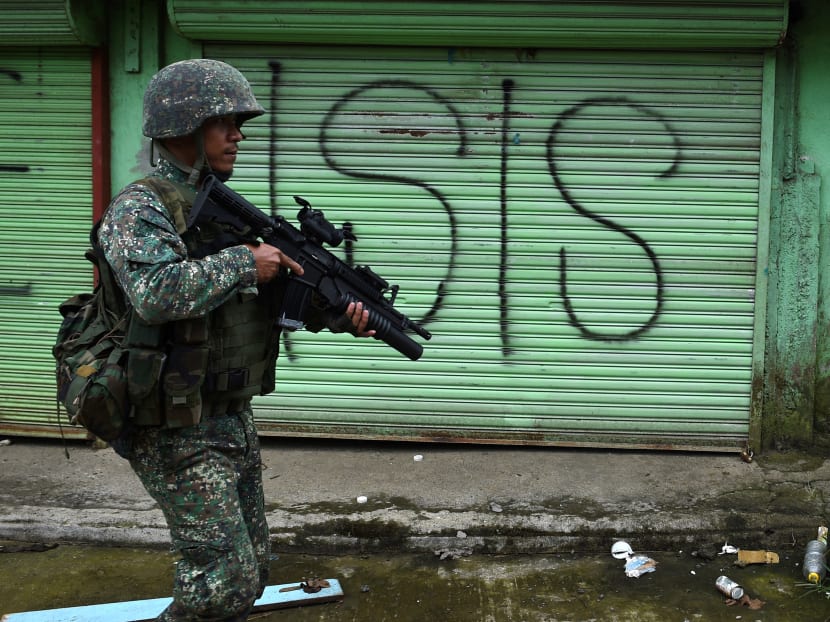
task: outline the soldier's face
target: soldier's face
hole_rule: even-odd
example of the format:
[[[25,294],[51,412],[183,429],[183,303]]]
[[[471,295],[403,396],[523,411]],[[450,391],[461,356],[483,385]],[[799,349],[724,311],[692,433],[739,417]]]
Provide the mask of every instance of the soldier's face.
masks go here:
[[[238,143],[245,138],[238,126],[235,115],[227,115],[209,119],[202,125],[205,156],[212,170],[218,173],[231,174],[238,154]]]

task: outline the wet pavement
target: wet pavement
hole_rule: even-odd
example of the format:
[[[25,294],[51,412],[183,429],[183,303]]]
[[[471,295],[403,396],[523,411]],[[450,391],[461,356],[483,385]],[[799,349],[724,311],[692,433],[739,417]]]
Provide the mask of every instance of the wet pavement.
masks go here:
[[[271,539],[279,548],[309,553],[428,552],[446,548],[462,548],[477,553],[519,554],[528,553],[606,552],[615,539],[633,539],[642,550],[673,550],[728,541],[744,548],[775,548],[804,545],[830,517],[830,461],[825,456],[793,452],[771,452],[746,463],[735,455],[697,453],[398,443],[368,443],[264,438],[263,443],[263,477]],[[165,545],[169,539],[163,516],[127,464],[110,449],[95,449],[81,442],[67,443],[68,459],[61,441],[13,439],[10,445],[0,445],[0,539],[94,543],[98,545]]]
[[[704,560],[689,551],[647,552],[658,563],[655,571],[636,578],[624,576],[624,562],[610,556],[556,555],[471,555],[458,557],[420,554],[357,555],[337,556],[276,553],[271,567],[274,583],[288,583],[314,577],[338,578],[344,589],[343,602],[311,605],[252,615],[251,620],[406,622],[445,620],[452,622],[556,622],[575,621],[634,622],[735,621],[822,622],[830,620],[830,601],[825,593],[803,587],[796,556],[782,555],[779,564],[736,567],[734,554]],[[62,545],[42,552],[0,553],[0,613],[5,613],[167,596],[172,578],[174,557],[165,550]],[[751,597],[765,602],[756,611],[743,604],[726,605],[726,598],[715,589],[715,578],[724,573],[740,583]]]
[[[263,438],[263,473],[269,526],[275,554],[272,579],[277,585],[313,576],[339,579],[346,595],[344,602],[263,614],[265,620],[443,620],[467,622],[599,620],[606,621],[830,620],[830,598],[801,586],[800,564],[805,545],[830,518],[830,460],[818,453],[768,452],[746,463],[739,455],[682,452],[361,442]],[[124,461],[107,448],[97,449],[85,443],[10,438],[10,444],[0,444],[0,540],[44,545],[49,551],[0,553],[0,612],[168,596],[174,560],[166,550],[169,537],[161,514]],[[635,578],[625,577],[622,562],[610,557],[611,544],[621,538],[658,561],[657,571]],[[766,604],[758,612],[740,604],[728,608],[713,583],[725,573]],[[745,550],[775,551],[780,563],[735,568],[733,558],[716,555],[726,541]]]

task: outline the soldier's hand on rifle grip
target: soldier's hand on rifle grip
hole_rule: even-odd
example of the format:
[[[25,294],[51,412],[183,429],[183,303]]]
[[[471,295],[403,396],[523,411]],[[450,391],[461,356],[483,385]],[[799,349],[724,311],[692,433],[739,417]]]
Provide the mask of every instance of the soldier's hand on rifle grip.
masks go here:
[[[369,318],[369,311],[364,309],[362,302],[350,302],[346,310],[346,316],[350,318],[356,329],[356,336],[361,337],[370,337],[375,335],[376,330],[366,330]]]
[[[301,265],[277,248],[268,244],[263,243],[258,245],[250,244],[244,244],[252,253],[255,260],[257,276],[257,282],[264,283],[272,280],[278,275],[281,267],[284,267],[299,275],[303,275],[303,269]]]

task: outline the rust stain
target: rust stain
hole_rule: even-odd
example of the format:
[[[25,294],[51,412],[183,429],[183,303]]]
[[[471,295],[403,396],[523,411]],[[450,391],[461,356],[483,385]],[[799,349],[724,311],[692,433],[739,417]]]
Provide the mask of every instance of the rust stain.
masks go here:
[[[383,129],[378,131],[382,134],[407,134],[416,137],[422,137],[428,134],[429,132],[425,130],[416,130],[406,129],[400,128],[402,129]]]
[[[499,120],[505,117],[510,118],[522,118],[535,119],[536,115],[532,113],[528,113],[512,111],[506,114],[494,112],[491,112],[485,115],[485,120],[490,121]]]

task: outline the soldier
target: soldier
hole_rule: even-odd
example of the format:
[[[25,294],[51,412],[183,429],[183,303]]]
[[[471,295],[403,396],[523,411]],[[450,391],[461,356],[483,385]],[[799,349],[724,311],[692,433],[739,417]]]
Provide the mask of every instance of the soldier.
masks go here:
[[[139,478],[163,511],[179,556],[172,603],[157,619],[168,621],[244,620],[266,585],[269,568],[269,533],[265,517],[259,443],[251,408],[251,397],[272,391],[280,333],[275,321],[287,270],[302,275],[303,268],[277,248],[217,227],[188,230],[184,224],[202,178],[210,171],[225,181],[233,173],[244,122],[264,113],[244,76],[230,65],[210,59],[180,61],[162,69],[151,79],[144,96],[143,131],[160,157],[152,175],[127,186],[112,200],[99,230],[99,241],[132,310],[126,341],[129,393],[133,408],[133,429],[113,446],[128,459]],[[346,311],[347,326],[356,336],[367,336],[368,312],[355,302]],[[324,323],[335,331],[344,318],[321,318],[307,320],[321,329]]]

